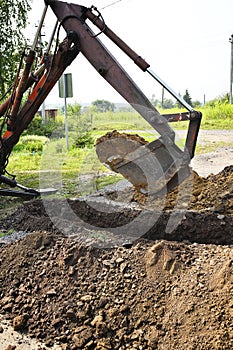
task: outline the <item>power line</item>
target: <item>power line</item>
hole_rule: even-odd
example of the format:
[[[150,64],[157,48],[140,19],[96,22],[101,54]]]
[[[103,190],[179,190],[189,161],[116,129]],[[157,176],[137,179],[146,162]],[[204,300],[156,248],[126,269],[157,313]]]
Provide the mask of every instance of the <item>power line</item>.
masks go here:
[[[120,2],[123,0],[118,0],[114,2],[109,4],[110,5],[107,5],[104,7],[99,10],[102,10],[108,7],[115,5],[115,4]]]

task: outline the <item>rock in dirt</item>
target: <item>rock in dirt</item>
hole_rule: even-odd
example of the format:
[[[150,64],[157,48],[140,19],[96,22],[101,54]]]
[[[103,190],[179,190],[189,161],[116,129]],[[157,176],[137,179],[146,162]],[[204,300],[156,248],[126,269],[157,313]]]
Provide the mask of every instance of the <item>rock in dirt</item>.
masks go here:
[[[26,315],[18,315],[20,316],[16,316],[13,320],[13,328],[15,331],[22,330],[25,328],[26,328],[26,324],[28,316]]]
[[[16,350],[16,345],[8,345],[6,349],[7,350]]]

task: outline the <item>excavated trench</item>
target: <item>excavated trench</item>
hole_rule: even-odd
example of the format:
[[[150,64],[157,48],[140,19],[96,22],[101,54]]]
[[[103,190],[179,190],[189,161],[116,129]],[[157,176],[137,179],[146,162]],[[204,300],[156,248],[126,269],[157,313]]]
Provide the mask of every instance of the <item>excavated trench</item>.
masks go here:
[[[209,244],[233,244],[233,166],[229,166],[218,174],[203,178],[194,173],[191,179],[184,182],[182,186],[163,196],[148,198],[135,192],[130,184],[125,181],[116,189],[113,185],[90,196],[70,200],[44,199],[26,202],[12,214],[4,219],[1,223],[2,230],[14,229],[16,231],[31,232],[36,231],[61,232],[67,236],[71,236],[79,241],[94,245],[107,247],[128,244],[141,238],[153,240],[163,239],[175,241],[185,241]]]

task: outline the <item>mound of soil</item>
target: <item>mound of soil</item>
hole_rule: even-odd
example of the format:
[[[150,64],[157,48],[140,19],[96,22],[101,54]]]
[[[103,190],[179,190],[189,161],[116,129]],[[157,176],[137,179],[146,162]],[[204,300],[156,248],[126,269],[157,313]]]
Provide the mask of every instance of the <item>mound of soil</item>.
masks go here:
[[[166,349],[192,350],[233,349],[233,343],[233,202],[233,167],[228,167],[218,174],[203,178],[196,175],[167,196],[143,198],[140,203],[135,203],[135,194],[133,188],[129,186],[117,191],[112,187],[98,193],[94,196],[72,200],[38,200],[26,202],[12,214],[4,218],[1,222],[2,231],[13,229],[20,232],[22,239],[6,244],[2,244],[0,263],[0,306],[5,318],[9,319],[17,332],[26,333],[42,341],[48,346],[57,345],[58,349],[72,350],[99,349],[139,350]],[[127,232],[128,243],[124,244],[123,228],[137,219],[137,231],[143,234],[133,237]],[[145,226],[153,212],[160,212],[156,221],[151,224],[145,233]],[[169,229],[169,222],[176,223]],[[31,233],[23,237],[26,232]],[[76,218],[73,222],[73,213]]]
[[[2,248],[0,273],[1,293],[0,303],[2,312],[13,321],[14,328],[21,332],[26,331],[49,346],[55,343],[62,349],[169,349],[233,349],[233,330],[232,326],[233,308],[233,255],[232,248],[228,246],[202,245],[161,241],[157,242],[139,242],[128,249],[123,247],[108,250],[98,249],[77,243],[58,234],[36,232],[19,241],[12,243]]]

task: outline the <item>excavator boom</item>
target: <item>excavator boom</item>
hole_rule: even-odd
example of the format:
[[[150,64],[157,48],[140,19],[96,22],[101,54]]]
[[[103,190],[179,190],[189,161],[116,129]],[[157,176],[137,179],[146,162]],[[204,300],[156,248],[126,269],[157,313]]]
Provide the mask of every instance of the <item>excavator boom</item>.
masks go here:
[[[99,139],[96,145],[96,151],[100,160],[113,170],[120,173],[133,183],[138,190],[145,192],[156,193],[167,187],[168,190],[178,184],[189,175],[189,163],[194,153],[201,118],[201,114],[195,111],[159,78],[152,71],[149,64],[137,54],[107,26],[100,12],[94,7],[88,8],[78,5],[55,0],[45,0],[46,6],[50,6],[59,22],[58,32],[61,26],[65,29],[67,36],[63,42],[57,47],[53,56],[45,55],[43,67],[36,76],[35,83],[31,78],[30,72],[35,53],[35,41],[29,53],[27,59],[30,64],[26,64],[15,94],[11,96],[0,107],[0,116],[5,114],[10,109],[10,117],[5,119],[8,128],[1,137],[0,150],[0,174],[4,174],[7,160],[11,151],[43,102],[53,87],[62,75],[66,68],[75,58],[80,51],[100,75],[159,133],[160,138],[149,144],[143,143],[136,138],[114,132]],[[175,115],[161,115],[124,69],[103,44],[100,39],[100,34],[105,35],[127,54],[140,69],[150,74],[164,87],[184,105],[188,112]],[[185,149],[181,150],[175,143],[175,134],[168,122],[178,120],[190,120]],[[23,107],[19,108],[23,93],[34,84],[32,91]],[[96,35],[87,22],[91,22],[101,31]]]

